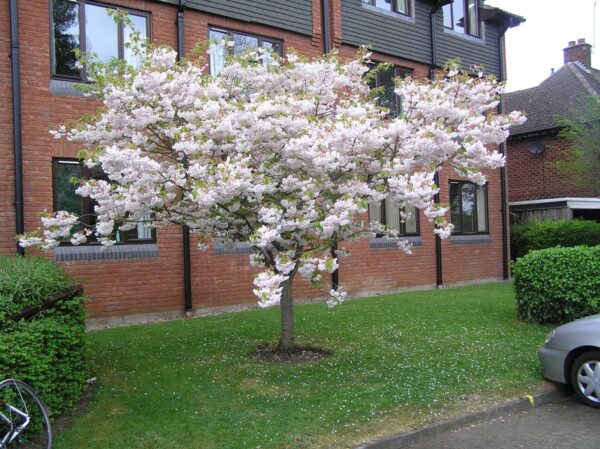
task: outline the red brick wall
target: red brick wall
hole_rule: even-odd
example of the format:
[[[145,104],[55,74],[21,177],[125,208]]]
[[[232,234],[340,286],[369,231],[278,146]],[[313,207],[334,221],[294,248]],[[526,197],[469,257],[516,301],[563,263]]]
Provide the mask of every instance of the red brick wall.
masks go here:
[[[510,140],[507,145],[508,177],[508,194],[509,202],[567,197],[582,197],[589,196],[590,192],[575,186],[571,181],[570,177],[562,174],[555,168],[548,165],[563,160],[567,154],[568,142],[564,139],[554,134],[544,136]],[[533,154],[529,152],[529,146],[534,143],[542,143],[545,147],[545,151],[540,154]]]
[[[49,91],[50,70],[49,13],[49,1],[19,1],[22,63],[21,67],[23,122],[23,144],[25,199],[25,229],[30,230],[40,225],[36,212],[52,208],[52,156],[75,157],[78,147],[61,140],[54,140],[48,133],[48,127],[96,110],[98,104],[93,100],[75,96],[55,95]],[[181,244],[177,234],[159,232],[159,247],[160,257],[151,259],[78,262],[63,263],[67,270],[85,283],[85,290],[91,299],[88,305],[90,316],[170,310],[180,307],[182,292],[182,268],[180,262]],[[175,8],[146,1],[124,0],[118,4],[135,9],[152,12],[152,37],[155,42],[176,45]]]
[[[79,97],[52,94],[49,89],[50,73],[49,11],[47,2],[30,0],[19,2],[22,67],[23,144],[25,201],[25,228],[30,231],[39,225],[37,212],[52,208],[52,156],[74,157],[79,148],[64,141],[52,139],[48,132],[48,127],[96,110],[96,101]],[[146,259],[76,262],[62,262],[69,272],[81,279],[91,300],[88,304],[89,316],[96,317],[125,314],[181,310],[183,301],[182,248],[179,229],[158,230],[159,257]],[[194,307],[228,305],[254,300],[252,293],[252,275],[247,256],[217,256],[210,250],[203,252],[193,250],[192,254]],[[321,53],[320,26],[316,28],[316,36],[308,37],[259,25],[243,23],[187,9],[185,13],[185,50],[190,53],[197,41],[207,40],[209,26],[218,26],[281,39],[286,50],[293,48],[306,56],[317,56]],[[0,251],[4,254],[14,253],[14,185],[11,138],[12,123],[6,118],[0,122],[0,132],[8,138],[0,140],[0,184],[3,194],[0,200]],[[175,7],[142,0],[122,0],[117,4],[134,9],[151,12],[153,42],[176,47]],[[0,5],[0,16],[5,27],[0,27],[0,49],[5,55],[10,53],[8,6],[6,1]],[[10,83],[1,83],[0,93],[2,116],[10,118],[11,98]],[[3,58],[0,73],[3,79],[10,79],[10,59]],[[316,23],[320,24],[320,10],[315,11]],[[305,286],[298,289],[300,293],[310,289]]]
[[[74,157],[78,148],[64,141],[52,139],[48,132],[48,127],[96,110],[97,102],[86,98],[52,94],[49,89],[50,73],[49,11],[47,1],[23,0],[19,2],[20,26],[22,46],[23,134],[26,231],[38,226],[37,211],[52,208],[52,156]],[[183,311],[183,278],[181,232],[173,228],[158,230],[159,257],[146,259],[76,262],[63,262],[69,272],[81,279],[90,298],[88,308],[91,318],[155,312]],[[422,246],[414,247],[414,254],[409,256],[396,249],[370,249],[368,239],[340,245],[352,251],[352,256],[341,260],[340,283],[351,292],[382,291],[435,283],[435,241],[431,225],[421,216]],[[249,266],[247,255],[218,255],[210,248],[203,252],[192,249],[193,304],[195,308],[254,303],[252,280],[255,270]],[[491,178],[489,193],[492,244],[454,246],[444,241],[444,280],[449,283],[501,276],[501,248],[498,177],[496,172]],[[283,40],[285,49],[293,48],[306,56],[318,56],[322,52],[320,2],[314,1],[313,6],[313,36],[304,36],[260,25],[244,23],[189,10],[185,11],[185,48],[188,53],[197,41],[207,39],[209,25],[249,32]],[[0,254],[14,254],[14,230],[12,160],[12,140],[0,138],[0,225]],[[175,7],[144,0],[121,0],[120,5],[152,13],[152,38],[155,43],[176,45]],[[10,83],[0,83],[0,106],[3,118],[0,122],[0,136],[11,136],[10,109]],[[331,20],[333,28],[332,39],[343,57],[353,57],[356,49],[341,45],[341,20],[338,1],[333,1]],[[428,66],[383,55],[373,55],[374,60],[391,62],[400,66],[413,69],[417,78],[424,79],[428,74]],[[9,53],[7,2],[0,2],[0,35],[0,52],[5,55]],[[314,288],[299,279],[295,284],[296,297],[324,296],[330,287]],[[10,58],[1,58],[0,70],[1,79],[10,79]],[[442,176],[442,201],[447,201],[449,174]]]
[[[476,244],[465,244],[459,245],[452,243],[450,239],[442,241],[443,269],[443,278],[444,284],[462,283],[476,279],[495,278],[501,278],[503,274],[502,263],[502,209],[500,183],[500,170],[486,172],[488,183],[488,210],[490,243]],[[460,180],[461,178],[449,170],[441,172],[440,183],[442,188],[441,197],[442,202],[449,203],[449,180]]]

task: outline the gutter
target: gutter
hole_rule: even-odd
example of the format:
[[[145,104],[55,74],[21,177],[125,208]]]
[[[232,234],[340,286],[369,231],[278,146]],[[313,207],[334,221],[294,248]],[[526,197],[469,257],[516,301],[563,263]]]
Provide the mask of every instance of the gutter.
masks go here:
[[[23,182],[22,143],[21,108],[20,52],[18,14],[18,4],[17,0],[10,0],[10,24],[11,46],[12,92],[13,108],[12,107],[13,125],[14,165],[15,187],[15,215],[16,235],[24,234]],[[16,247],[18,255],[25,256],[25,250],[17,242]]]
[[[190,230],[188,226],[183,226],[182,233],[182,242],[183,250],[182,254],[183,260],[184,290],[184,313],[187,318],[193,316],[192,294],[191,269],[190,238]],[[186,0],[179,0],[179,5],[176,17],[177,39],[177,55],[179,61],[184,57],[184,16]]]
[[[510,135],[506,141],[513,141],[531,138],[536,137],[542,137],[559,133],[563,129],[562,125],[557,127],[540,130],[524,132],[519,134]]]

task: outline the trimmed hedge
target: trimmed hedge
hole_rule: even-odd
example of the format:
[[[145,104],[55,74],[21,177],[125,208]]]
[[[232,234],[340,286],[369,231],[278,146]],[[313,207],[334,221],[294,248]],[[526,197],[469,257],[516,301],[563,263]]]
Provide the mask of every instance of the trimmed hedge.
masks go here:
[[[32,257],[0,257],[0,379],[11,377],[18,378],[28,383],[36,390],[51,412],[59,413],[73,406],[80,396],[88,373],[85,349],[85,329],[84,324],[85,314],[82,296],[60,302],[54,307],[39,313],[28,320],[11,321],[6,318],[29,308],[41,306],[50,296],[72,287],[73,282],[61,268],[53,263],[44,259]]]
[[[513,269],[518,318],[529,322],[560,324],[600,312],[600,246],[592,247],[555,248],[533,251],[514,262]]]
[[[593,246],[600,245],[600,223],[594,221],[584,220],[558,220],[554,221],[548,220],[539,220],[519,224],[511,226],[511,253],[513,259],[521,257],[528,253],[529,251],[548,248],[559,246],[564,247],[572,247],[582,245]]]

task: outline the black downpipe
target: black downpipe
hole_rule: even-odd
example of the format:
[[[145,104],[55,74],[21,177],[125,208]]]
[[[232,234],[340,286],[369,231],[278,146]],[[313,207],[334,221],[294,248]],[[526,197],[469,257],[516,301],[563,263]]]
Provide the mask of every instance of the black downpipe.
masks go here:
[[[330,50],[330,25],[329,2],[328,0],[321,0],[322,24],[323,54],[327,54]],[[332,289],[337,291],[339,286],[339,268],[332,272],[331,278],[332,284]],[[334,235],[334,238],[331,249],[331,257],[335,259],[338,246],[337,235]]]
[[[430,11],[430,27],[431,59],[430,71],[429,76],[430,80],[434,81],[436,76],[435,73],[437,62],[436,39],[437,41],[436,28],[436,14],[439,9],[439,5],[436,5],[436,7]]]
[[[192,297],[191,268],[190,239],[190,230],[188,226],[183,226],[182,232],[184,281],[184,312],[186,316],[191,316],[193,312]],[[184,56],[184,22],[185,0],[180,0],[178,9],[176,22],[177,26],[177,51],[178,59],[181,60]]]
[[[323,50],[324,55],[329,52],[331,48],[330,43],[330,23],[329,4],[329,0],[321,0],[322,18],[322,28]]]
[[[15,186],[15,214],[16,234],[20,235],[24,233],[23,183],[22,144],[21,108],[20,53],[18,14],[18,4],[17,0],[10,0],[10,23],[11,45],[12,88],[13,116],[13,131]],[[25,252],[24,248],[17,243],[16,248],[19,255],[23,256]]]
[[[508,210],[507,201],[506,168],[502,166],[500,170],[501,184],[501,203],[502,225],[502,252],[503,274],[503,279],[506,280],[510,278],[509,267],[508,229],[508,222],[507,218]],[[502,29],[498,37],[499,59],[499,74],[500,81],[504,81],[506,76],[505,72],[504,59],[505,46],[504,43],[504,35],[512,23],[512,19],[510,17],[505,25]],[[502,143],[500,146],[500,151],[502,155],[506,155],[506,144]],[[498,108],[498,112],[502,115],[504,109],[503,106],[503,101],[500,101]]]
[[[439,1],[430,13],[430,30],[431,52],[431,59],[430,72],[429,76],[431,81],[435,81],[436,77],[437,57],[436,22],[436,14],[444,3]],[[436,275],[436,287],[440,288],[443,284],[443,270],[442,247],[441,237],[436,233],[435,238]],[[440,187],[439,173],[437,171],[434,176],[434,181],[437,187]],[[440,198],[439,193],[435,195],[434,200],[436,203],[440,203]]]
[[[178,59],[184,58],[184,16],[185,6],[186,0],[180,0],[178,9],[177,14],[177,51]]]
[[[332,272],[332,289],[336,291],[338,290],[339,284],[339,259],[338,261],[338,268]],[[337,255],[338,244],[337,239],[337,233],[334,237],[334,240],[331,249],[331,257],[336,259]]]

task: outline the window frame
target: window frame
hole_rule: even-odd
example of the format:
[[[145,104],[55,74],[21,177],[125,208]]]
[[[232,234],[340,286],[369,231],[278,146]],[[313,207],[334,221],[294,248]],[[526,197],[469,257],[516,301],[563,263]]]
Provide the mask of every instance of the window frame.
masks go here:
[[[482,186],[472,182],[468,181],[454,180],[450,180],[448,184],[449,188],[448,193],[449,202],[450,206],[451,222],[454,226],[452,233],[454,235],[489,235],[490,228],[489,225],[489,210],[488,183]],[[452,200],[451,193],[453,184],[458,185],[459,192],[463,191],[461,186],[469,184],[475,186],[475,191],[473,209],[474,213],[473,218],[477,230],[473,232],[464,232],[462,220],[463,212],[462,194],[460,197],[459,211],[458,215],[459,219],[459,225],[452,223]],[[484,188],[485,210],[485,231],[478,231],[478,210],[477,189],[480,188]]]
[[[77,165],[80,169],[82,178],[88,178],[92,171],[83,164],[83,160],[77,158],[67,157],[52,157],[52,208],[54,212],[58,211],[57,204],[58,203],[56,185],[56,166],[60,164],[69,165]],[[128,234],[137,231],[134,229],[127,231],[120,231],[120,240],[115,243],[119,245],[128,244],[157,244],[157,235],[155,227],[151,227],[151,238],[147,239],[132,238]],[[93,200],[79,196],[80,200],[82,217],[81,220],[87,228],[93,225],[91,218],[94,212]],[[88,241],[83,245],[101,245],[96,241]],[[70,241],[61,241],[60,245],[68,246],[72,245]]]
[[[393,65],[394,74],[393,79],[410,76],[414,76],[414,70],[409,68]],[[396,111],[390,111],[389,117],[395,118],[399,116],[402,112],[402,100],[400,96],[395,94],[396,100]],[[379,76],[382,72],[378,72],[374,78],[375,84],[375,88],[383,87],[379,83]],[[379,64],[386,63],[386,62],[377,61],[373,61],[371,71]],[[378,97],[378,103],[381,107],[381,105]],[[395,85],[392,87],[395,88]]]
[[[84,54],[86,50],[85,27],[85,5],[88,4],[109,9],[126,11],[128,15],[143,17],[146,19],[146,35],[148,40],[152,41],[152,19],[151,12],[138,10],[126,7],[90,0],[73,0],[69,2],[78,5],[79,39],[79,50]],[[50,75],[51,79],[66,80],[78,82],[87,82],[87,67],[84,65],[79,71],[81,76],[75,76],[59,74],[55,74],[55,59],[56,57],[54,37],[54,3],[58,0],[49,0],[50,64]],[[122,22],[119,22],[117,42],[118,48],[118,59],[124,59],[125,50],[124,45],[124,27]]]
[[[392,8],[389,10],[376,6],[376,0],[362,0],[362,3],[374,8],[390,13],[397,14],[406,17],[413,18],[413,0],[391,0],[390,4]],[[406,13],[398,10],[398,2],[400,1],[405,2],[407,11]]]
[[[453,2],[446,5],[442,8],[442,13],[445,17],[446,11],[449,10],[451,27],[446,26],[446,21],[442,20],[444,30],[450,30],[456,33],[474,38],[482,38],[482,28],[480,16],[480,9],[479,0],[475,0],[476,20],[476,34],[472,34],[468,31],[470,27],[471,23],[468,12],[468,0],[454,0]],[[463,31],[456,30],[453,5],[459,1],[463,3],[464,13],[464,22]],[[447,9],[443,8],[448,7]]]
[[[414,207],[415,212],[414,213],[416,232],[410,232],[410,233],[406,231],[406,222],[402,220],[401,211],[405,208],[398,207],[399,223],[398,237],[420,237],[420,210],[416,207]],[[382,200],[379,205],[380,216],[378,221],[374,221],[371,217],[369,211],[368,214],[369,222],[375,222],[387,226],[386,200]],[[377,234],[376,237],[382,237],[384,234]]]
[[[257,48],[265,48],[262,46],[263,42],[267,42],[279,45],[279,56],[283,58],[284,52],[284,40],[256,34],[250,33],[243,31],[239,31],[235,29],[225,28],[219,26],[215,26],[208,24],[208,37],[210,42],[210,35],[212,31],[213,31],[225,34],[232,38],[234,34],[241,35],[257,39],[258,44]],[[226,48],[226,51],[232,54],[234,50],[232,46],[232,48]],[[210,71],[212,62],[209,54],[209,71]]]

